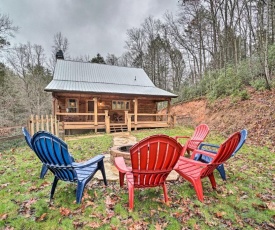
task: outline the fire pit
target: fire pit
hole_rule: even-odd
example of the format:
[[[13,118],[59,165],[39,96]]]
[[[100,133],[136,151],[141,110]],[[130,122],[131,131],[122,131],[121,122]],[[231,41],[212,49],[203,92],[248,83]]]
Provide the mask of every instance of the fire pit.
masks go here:
[[[110,160],[113,164],[114,162],[114,158],[117,157],[123,157],[125,161],[126,165],[131,165],[130,152],[130,148],[134,145],[125,145],[121,146],[115,146],[111,148],[110,153]]]

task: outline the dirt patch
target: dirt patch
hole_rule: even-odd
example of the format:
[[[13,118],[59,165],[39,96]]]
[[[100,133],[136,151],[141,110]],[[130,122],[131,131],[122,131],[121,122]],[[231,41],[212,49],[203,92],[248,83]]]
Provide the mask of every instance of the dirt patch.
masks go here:
[[[216,131],[225,136],[227,136],[233,132],[237,131],[244,128],[248,130],[248,143],[261,146],[267,146],[271,151],[275,152],[275,90],[270,91],[258,92],[248,87],[248,91],[250,96],[248,100],[243,101],[230,98],[230,97],[218,100],[213,103],[211,103],[206,99],[195,100],[190,102],[181,103],[173,106],[171,109],[172,114],[176,115],[178,124],[195,126],[201,123],[205,123],[209,125],[211,131]],[[161,113],[166,113],[164,109]]]

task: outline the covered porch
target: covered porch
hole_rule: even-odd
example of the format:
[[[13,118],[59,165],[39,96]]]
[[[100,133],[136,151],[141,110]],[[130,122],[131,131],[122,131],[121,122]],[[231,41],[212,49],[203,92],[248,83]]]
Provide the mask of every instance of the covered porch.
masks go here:
[[[93,97],[91,101],[88,95],[70,95],[69,99],[67,95],[60,95],[60,94],[53,99],[53,110],[59,123],[59,130],[68,133],[74,132],[71,130],[94,130],[94,132],[106,132],[106,133],[122,131],[129,131],[144,128],[163,128],[172,126],[175,122],[168,109],[168,113],[164,115],[157,112],[156,98],[152,99],[144,98],[141,97],[132,99],[128,97],[127,98],[105,97],[103,96]],[[65,97],[65,101],[75,104],[76,110],[72,110],[67,102],[64,109],[64,97],[62,100],[62,96]],[[170,99],[159,98],[158,101],[167,101],[168,108],[170,108]],[[79,98],[74,100],[70,98]],[[85,104],[87,106],[80,106]]]

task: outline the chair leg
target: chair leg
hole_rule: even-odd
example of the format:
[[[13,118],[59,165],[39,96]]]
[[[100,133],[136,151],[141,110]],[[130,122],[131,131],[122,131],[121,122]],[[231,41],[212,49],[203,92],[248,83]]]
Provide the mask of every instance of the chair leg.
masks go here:
[[[209,178],[213,189],[216,189],[216,183],[215,178],[213,173],[212,173],[207,177]]]
[[[119,172],[120,186],[121,187],[123,187],[124,183],[124,181],[125,173]]]
[[[54,195],[55,189],[59,179],[55,176],[54,179],[52,186],[51,192],[50,195],[50,199],[52,199]]]
[[[107,186],[107,182],[105,170],[103,160],[98,163],[98,164],[103,177],[104,182],[105,186]]]
[[[78,181],[77,184],[76,197],[76,201],[79,205],[81,202],[81,201],[83,193],[85,186],[85,185],[84,181]]]
[[[224,167],[224,165],[222,164],[220,165],[216,168],[219,172],[223,180],[226,181],[226,175]]]
[[[163,187],[164,197],[165,203],[169,202],[168,201],[167,188],[166,184],[165,183],[161,186]]]
[[[130,187],[128,182],[128,186],[129,198],[129,208],[131,211],[134,207],[134,186],[130,185]]]
[[[46,172],[47,174],[48,169],[46,165],[44,164],[43,163],[40,174],[40,179],[44,179]]]
[[[204,198],[203,194],[203,190],[202,183],[200,179],[192,181],[192,183],[196,192],[198,198],[202,203]]]

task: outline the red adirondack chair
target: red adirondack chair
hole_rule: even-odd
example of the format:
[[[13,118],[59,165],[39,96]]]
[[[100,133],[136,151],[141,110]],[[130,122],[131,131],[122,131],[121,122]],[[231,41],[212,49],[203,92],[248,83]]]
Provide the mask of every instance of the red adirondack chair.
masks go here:
[[[184,138],[188,139],[184,145],[183,146],[182,155],[184,155],[186,151],[190,156],[190,154],[193,150],[197,149],[201,142],[203,142],[207,135],[208,135],[209,131],[209,127],[205,124],[200,124],[200,125],[196,127],[193,135],[191,138],[188,136],[176,136],[175,139],[177,140],[180,138]]]
[[[165,202],[168,202],[167,188],[165,182],[168,175],[173,169],[179,159],[182,147],[176,140],[165,135],[153,135],[155,136],[148,137],[142,140],[138,143],[131,147],[130,151],[131,161],[132,167],[126,167],[123,157],[115,157],[115,165],[119,171],[120,183],[121,188],[124,184],[124,180],[125,174],[127,182],[129,193],[129,209],[133,209],[134,205],[134,188],[143,188],[161,186],[163,187],[164,195]]]
[[[219,165],[224,163],[228,159],[229,159],[236,148],[239,142],[240,142],[241,136],[240,132],[236,132],[227,139],[224,143],[220,145],[217,154],[215,154],[198,149],[194,150],[190,159],[182,156],[180,158],[174,169],[185,179],[192,183],[196,192],[198,199],[203,203],[203,189],[201,179],[205,177],[209,178],[213,189],[217,188],[216,187],[216,183],[215,178],[213,172]],[[194,160],[193,160],[197,153],[211,157],[213,160],[209,163],[204,163]]]

